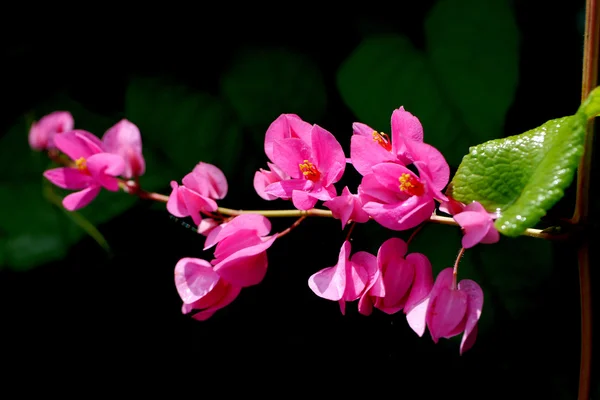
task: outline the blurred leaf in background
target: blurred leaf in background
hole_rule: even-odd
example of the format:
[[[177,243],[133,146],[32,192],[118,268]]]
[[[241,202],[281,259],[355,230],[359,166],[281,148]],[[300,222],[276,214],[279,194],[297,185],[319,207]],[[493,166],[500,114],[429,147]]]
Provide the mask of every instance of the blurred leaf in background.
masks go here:
[[[323,116],[327,102],[327,93],[321,72],[317,64],[304,54],[281,48],[248,48],[242,50],[234,58],[229,68],[221,78],[221,95],[230,102],[243,124],[254,132],[253,138],[262,149],[266,128],[282,113],[294,113],[309,122],[314,122]]]
[[[179,180],[201,161],[216,165],[227,175],[235,170],[238,156],[242,148],[242,128],[232,110],[222,100],[209,94],[191,89],[183,85],[160,79],[136,77],[131,80],[126,92],[125,116],[140,128],[145,149],[149,148],[153,155],[148,161],[147,171],[156,176],[163,186],[168,187],[169,180]],[[141,181],[143,187],[147,186],[145,182]]]
[[[27,135],[31,122],[52,111],[67,110],[73,114],[76,128],[87,130],[100,137],[120,119],[116,116],[111,118],[93,113],[63,94],[36,107],[30,120],[21,119],[0,140],[0,208],[2,212],[0,220],[0,266],[23,270],[63,257],[70,246],[87,233],[108,251],[108,245],[96,227],[124,212],[136,203],[137,199],[126,194],[103,191],[88,207],[73,213],[66,212],[61,205],[62,198],[69,192],[47,184],[42,175],[43,171],[51,166],[45,154],[33,152],[28,146]],[[241,128],[235,116],[225,103],[210,95],[156,79],[133,78],[127,88],[125,116],[140,128],[147,167],[145,175],[139,179],[145,191],[168,190],[170,180],[179,180],[200,161],[214,163],[226,173],[233,171],[241,149]]]
[[[513,100],[518,80],[518,51],[519,33],[511,7],[506,0],[493,0],[486,2],[474,0],[440,0],[431,9],[425,21],[426,50],[416,49],[407,36],[389,34],[366,38],[340,67],[336,80],[344,102],[352,109],[359,121],[381,131],[389,130],[391,113],[402,105],[421,120],[425,131],[425,141],[435,146],[443,153],[450,165],[456,167],[470,146],[501,136],[506,113]]]

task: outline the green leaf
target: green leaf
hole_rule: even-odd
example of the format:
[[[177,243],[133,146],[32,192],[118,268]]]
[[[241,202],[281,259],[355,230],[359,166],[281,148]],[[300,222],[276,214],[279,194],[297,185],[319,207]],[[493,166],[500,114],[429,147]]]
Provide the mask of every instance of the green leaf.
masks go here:
[[[583,151],[586,127],[588,119],[596,115],[599,110],[594,106],[600,96],[600,90],[596,89],[582,105],[575,115],[549,121],[539,127],[519,135],[489,141],[471,148],[469,154],[465,156],[447,190],[447,194],[455,199],[464,203],[478,201],[489,211],[497,211],[500,215],[494,225],[503,234],[509,236],[518,236],[528,228],[535,226],[551,207],[564,195],[564,191],[572,181]]]
[[[221,91],[223,95],[231,104],[244,124],[249,127],[259,126],[263,128],[274,120],[282,113],[292,113],[300,115],[304,120],[311,121],[318,120],[324,113],[326,105],[326,90],[321,72],[312,60],[305,55],[284,49],[249,49],[238,54],[221,80]]]
[[[365,38],[338,70],[337,84],[343,99],[361,122],[383,131],[390,126],[391,111],[402,106],[420,119],[425,130],[425,140],[443,153],[450,165],[457,166],[468,147],[499,136],[502,131],[504,118],[514,96],[517,82],[518,60],[518,33],[512,12],[504,0],[481,2],[473,0],[440,0],[431,10],[425,25],[427,45],[425,51],[415,49],[407,37],[399,35],[389,35]]]
[[[196,164],[201,161],[216,165],[227,174],[233,172],[242,146],[241,128],[232,111],[220,100],[206,93],[192,90],[184,86],[156,79],[146,78],[133,78],[129,84],[126,94],[126,117],[139,127],[144,141],[144,149],[148,149],[149,155],[145,157],[147,162],[148,180],[160,173],[158,182],[162,181],[164,186],[168,186],[168,180],[176,180],[191,171]],[[146,181],[141,180],[142,186],[147,187]]]

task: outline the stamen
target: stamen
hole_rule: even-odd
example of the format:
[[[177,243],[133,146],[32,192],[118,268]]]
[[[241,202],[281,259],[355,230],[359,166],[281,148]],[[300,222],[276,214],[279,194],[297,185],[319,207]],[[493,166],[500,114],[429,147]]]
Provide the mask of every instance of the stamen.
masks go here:
[[[82,172],[86,173],[88,172],[86,159],[83,157],[78,158],[80,159],[75,160],[75,167],[81,171]]]
[[[372,135],[374,140],[386,150],[390,152],[392,148],[391,141],[387,134],[386,134],[382,132],[380,133],[376,131],[374,131]]]
[[[408,194],[412,196],[419,196],[423,195],[424,191],[424,187],[422,183],[417,179],[411,175],[407,173],[403,173],[399,178],[400,185],[399,186],[400,191],[406,192]]]
[[[314,182],[318,181],[320,178],[320,173],[316,167],[312,163],[307,160],[304,160],[304,163],[300,164],[299,165],[300,170],[305,178]]]

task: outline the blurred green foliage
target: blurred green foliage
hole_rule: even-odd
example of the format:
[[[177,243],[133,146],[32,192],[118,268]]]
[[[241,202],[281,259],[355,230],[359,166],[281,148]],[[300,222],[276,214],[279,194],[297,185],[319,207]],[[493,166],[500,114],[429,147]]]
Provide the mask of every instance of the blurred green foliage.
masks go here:
[[[451,166],[458,166],[468,147],[501,136],[505,117],[514,97],[518,80],[518,48],[519,34],[511,7],[506,0],[479,1],[475,0],[441,0],[431,9],[425,22],[426,50],[416,49],[407,36],[392,34],[366,38],[339,69],[337,81],[342,98],[360,120],[380,132],[390,128],[391,111],[402,106],[420,119],[424,127],[425,141],[440,149]]]

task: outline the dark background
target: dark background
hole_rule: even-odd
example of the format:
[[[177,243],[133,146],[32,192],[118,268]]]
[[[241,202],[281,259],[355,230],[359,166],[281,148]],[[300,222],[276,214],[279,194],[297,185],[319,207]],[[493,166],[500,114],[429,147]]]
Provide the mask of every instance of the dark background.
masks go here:
[[[269,250],[269,270],[262,284],[243,290],[239,298],[208,321],[198,322],[180,313],[181,303],[173,282],[173,265],[184,256],[211,258],[202,252],[202,243],[192,231],[171,220],[163,207],[139,201],[130,210],[98,226],[112,250],[109,255],[87,236],[75,244],[64,258],[22,271],[4,267],[0,272],[0,310],[2,321],[0,359],[15,376],[35,377],[57,373],[67,382],[74,377],[100,378],[105,386],[134,374],[160,377],[181,373],[181,383],[194,388],[218,375],[232,385],[249,374],[262,376],[248,390],[262,392],[283,377],[289,388],[319,386],[389,392],[400,397],[408,391],[427,398],[449,393],[464,398],[575,398],[579,363],[579,309],[577,272],[573,249],[566,245],[553,247],[544,259],[553,260],[542,277],[522,294],[529,304],[515,312],[499,300],[503,292],[486,298],[483,314],[491,315],[474,348],[459,357],[456,339],[433,344],[427,333],[420,339],[409,328],[402,313],[391,316],[376,312],[370,317],[359,316],[353,303],[342,317],[336,304],[317,297],[306,287],[309,275],[336,262],[343,235],[336,220],[309,219]],[[334,133],[347,131],[356,118],[337,92],[334,74],[367,32],[390,31],[406,34],[419,49],[424,45],[423,20],[435,1],[340,7],[336,12],[297,4],[261,9],[251,6],[167,6],[135,9],[78,8],[16,11],[4,14],[2,28],[2,86],[5,102],[1,124],[3,132],[36,107],[61,92],[91,111],[118,120],[123,115],[126,86],[131,77],[165,77],[193,89],[217,94],[220,76],[241,49],[276,45],[306,55],[318,64],[327,89],[327,112],[315,122]],[[519,79],[515,99],[507,114],[503,130],[506,135],[527,131],[549,119],[574,113],[580,101],[584,1],[572,1],[553,6],[541,1],[516,1],[514,8],[520,34]],[[240,137],[245,146],[234,172],[228,175],[230,191],[222,206],[236,208],[287,208],[288,204],[266,203],[255,195],[249,176],[267,161],[260,143]],[[390,234],[380,229],[356,227],[353,246],[373,251]],[[425,247],[432,253],[438,251],[439,232],[447,233],[457,252],[457,231],[437,229]],[[501,285],[510,286],[519,279],[530,279],[529,272],[515,277],[507,270]],[[511,241],[503,244],[508,265],[519,255]],[[273,220],[273,232],[285,229],[292,221]],[[475,265],[486,249],[473,249],[471,260]],[[559,211],[568,216],[572,204],[564,201]],[[454,263],[448,258],[437,270]],[[169,193],[166,179],[162,192]],[[11,211],[3,209],[0,219]]]

